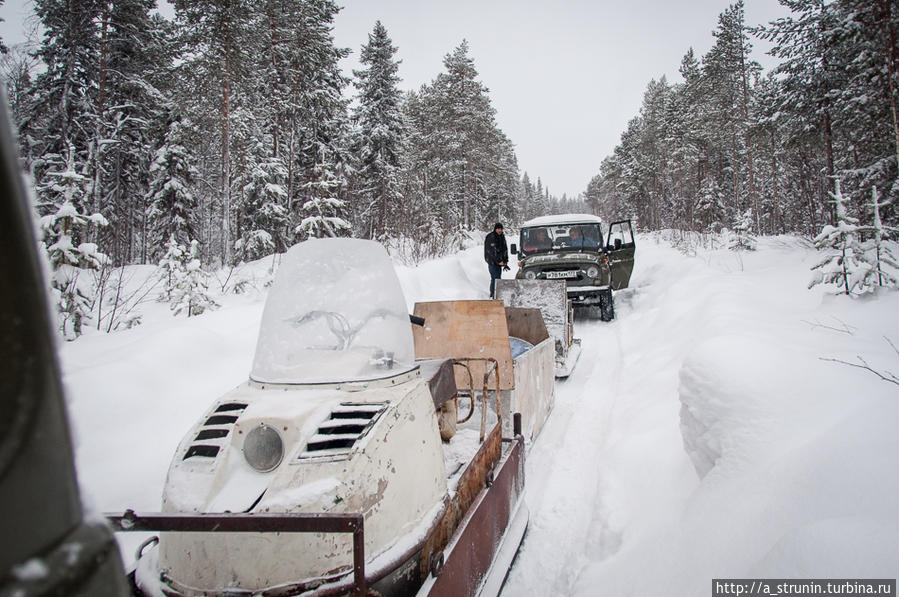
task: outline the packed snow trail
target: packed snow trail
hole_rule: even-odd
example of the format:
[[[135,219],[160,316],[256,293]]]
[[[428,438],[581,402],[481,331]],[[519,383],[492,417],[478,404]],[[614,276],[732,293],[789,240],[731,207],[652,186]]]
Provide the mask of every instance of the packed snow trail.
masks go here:
[[[518,557],[504,587],[503,595],[570,595],[580,570],[594,558],[604,559],[619,549],[622,510],[613,504],[616,493],[611,485],[622,480],[608,473],[616,436],[616,417],[629,421],[642,414],[641,403],[653,402],[654,393],[676,386],[676,379],[671,379],[672,367],[659,364],[672,353],[669,342],[684,342],[682,337],[668,337],[667,330],[655,324],[656,318],[637,311],[655,292],[665,292],[665,270],[655,267],[654,248],[642,243],[639,250],[633,288],[616,294],[616,320],[606,323],[578,318],[575,323],[575,336],[582,339],[583,350],[580,361],[570,377],[556,385],[556,405],[543,430],[532,446],[527,463],[526,499],[530,510],[530,524]],[[683,452],[675,425],[674,432],[663,438],[646,437],[648,458],[654,450],[671,453]],[[650,422],[659,417],[677,420],[676,395],[671,395],[672,412],[648,413]],[[648,475],[638,483],[652,483],[651,469],[647,467],[642,471],[634,471],[639,476]]]

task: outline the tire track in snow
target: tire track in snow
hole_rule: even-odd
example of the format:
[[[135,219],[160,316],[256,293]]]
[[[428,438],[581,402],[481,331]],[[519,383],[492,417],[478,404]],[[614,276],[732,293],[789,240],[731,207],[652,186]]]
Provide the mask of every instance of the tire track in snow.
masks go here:
[[[505,597],[521,595],[568,595],[582,567],[588,563],[587,550],[595,550],[596,532],[602,532],[603,522],[593,520],[602,497],[599,456],[603,450],[619,385],[622,360],[621,336],[626,312],[612,323],[576,321],[576,335],[582,338],[583,353],[575,370],[568,380],[557,383],[554,409],[539,437],[532,446],[527,463],[527,487],[526,498],[530,513],[529,528],[502,592]],[[614,539],[608,545],[616,545],[618,540]]]

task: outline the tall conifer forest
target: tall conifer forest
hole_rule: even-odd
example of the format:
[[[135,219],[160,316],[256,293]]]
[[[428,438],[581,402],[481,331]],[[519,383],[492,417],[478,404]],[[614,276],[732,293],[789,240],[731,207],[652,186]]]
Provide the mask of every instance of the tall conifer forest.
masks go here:
[[[376,239],[416,260],[447,254],[471,229],[487,229],[498,218],[511,227],[536,215],[589,210],[609,221],[630,217],[641,230],[677,229],[704,233],[749,226],[754,234],[795,233],[812,237],[837,218],[833,196],[839,182],[847,213],[864,224],[872,220],[871,192],[879,196],[878,217],[887,228],[897,225],[899,134],[899,15],[893,0],[781,0],[791,15],[763,25],[747,24],[741,0],[720,13],[712,48],[702,57],[688,49],[680,62],[680,81],[672,84],[664,77],[648,82],[642,104],[610,156],[596,156],[598,172],[579,197],[553,196],[540,178],[519,169],[513,141],[498,127],[486,80],[482,82],[467,41],[447,50],[441,73],[415,91],[402,91],[401,62],[388,30],[378,21],[357,49],[361,68],[347,74],[338,64],[352,49],[337,47],[331,31],[340,8],[334,0],[173,0],[173,20],[157,15],[154,0],[33,0],[44,36],[27,52],[1,44],[4,83],[19,132],[21,157],[36,189],[36,208],[45,225],[45,245],[67,250],[66,263],[159,264],[173,240],[185,252],[196,242],[196,259],[206,267],[228,266],[279,252],[311,236],[351,236]],[[751,56],[755,40],[770,42],[779,65],[767,72]]]
[[[484,228],[497,218],[516,223],[524,215],[574,207],[577,201],[563,201],[521,179],[512,143],[497,126],[487,87],[480,80],[466,41],[448,52],[433,82],[410,94],[400,90],[399,61],[387,30],[378,22],[360,46],[361,68],[348,76],[338,65],[351,49],[336,47],[331,31],[339,6],[331,0],[173,0],[175,17],[171,22],[155,14],[155,0],[34,0],[44,34],[33,55],[4,47],[3,74],[20,135],[20,151],[35,186],[38,215],[50,219],[64,207],[89,224],[69,227],[65,218],[48,220],[46,244],[66,236],[76,266],[80,247],[117,265],[160,262],[172,238],[184,251],[197,240],[201,262],[207,266],[228,265],[269,255],[312,236],[357,236],[402,246],[415,259],[439,255],[456,246],[466,230]]]
[[[896,199],[899,193],[896,162],[899,155],[899,12],[894,0],[780,0],[791,15],[760,26],[746,24],[742,0],[732,5],[719,16],[712,49],[699,58],[690,48],[680,62],[681,82],[672,84],[664,77],[649,82],[638,114],[630,121],[612,155],[606,157],[585,193],[590,206],[607,219],[633,218],[643,230],[678,229],[704,233],[736,228],[748,213],[754,234],[794,233],[813,238],[824,226],[838,223],[835,194],[846,200],[846,215],[874,227],[873,191],[889,206],[879,214],[885,224],[897,225]],[[767,73],[751,58],[752,40],[769,41],[780,64]]]

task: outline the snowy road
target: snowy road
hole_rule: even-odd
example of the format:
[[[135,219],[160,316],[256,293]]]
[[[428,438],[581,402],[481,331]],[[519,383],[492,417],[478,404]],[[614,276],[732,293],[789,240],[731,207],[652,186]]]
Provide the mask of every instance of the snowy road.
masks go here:
[[[579,326],[579,333],[586,344],[574,375],[556,386],[556,404],[550,418],[531,449],[526,469],[527,483],[526,498],[530,511],[530,524],[517,560],[504,588],[503,595],[568,595],[587,552],[607,553],[618,548],[614,532],[604,527],[601,468],[597,458],[603,451],[620,381],[620,346],[617,339],[619,325],[600,326],[591,322]]]
[[[626,494],[641,486],[655,486],[666,474],[670,459],[665,455],[662,463],[654,463],[657,454],[683,453],[677,428],[676,368],[669,363],[683,353],[683,337],[673,334],[670,326],[658,324],[665,318],[664,310],[635,311],[635,304],[645,307],[667,291],[662,268],[653,268],[657,259],[666,259],[653,253],[659,249],[641,246],[634,288],[616,294],[616,319],[610,323],[577,319],[575,335],[582,339],[583,355],[571,377],[556,384],[556,406],[546,426],[531,448],[527,465],[527,500],[531,515],[527,535],[502,593],[506,597],[521,595],[571,595],[582,567],[615,554],[621,545],[622,505],[615,503],[622,493],[614,488],[632,474],[636,476]],[[645,460],[633,463],[635,470],[616,470],[616,441],[634,429],[637,442],[645,444]],[[658,435],[641,432],[641,427],[655,427],[661,418],[672,433]],[[660,393],[671,398],[666,403],[657,399]],[[685,455],[683,465],[690,467]]]

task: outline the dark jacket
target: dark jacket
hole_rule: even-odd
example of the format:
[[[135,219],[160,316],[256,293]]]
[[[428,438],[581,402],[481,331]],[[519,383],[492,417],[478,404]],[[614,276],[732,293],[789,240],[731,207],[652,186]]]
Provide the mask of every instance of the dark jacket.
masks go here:
[[[508,250],[506,240],[504,235],[497,234],[495,230],[486,236],[484,248],[484,258],[487,263],[493,265],[498,265],[501,263],[508,263]]]

